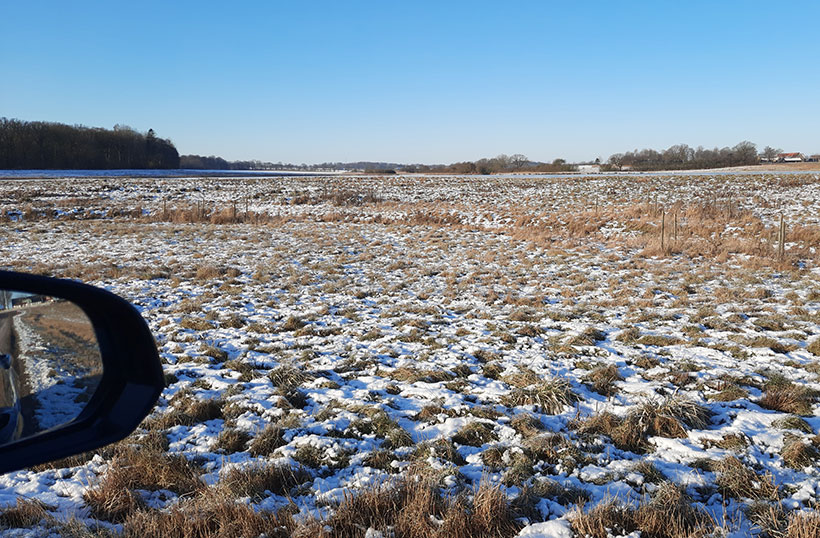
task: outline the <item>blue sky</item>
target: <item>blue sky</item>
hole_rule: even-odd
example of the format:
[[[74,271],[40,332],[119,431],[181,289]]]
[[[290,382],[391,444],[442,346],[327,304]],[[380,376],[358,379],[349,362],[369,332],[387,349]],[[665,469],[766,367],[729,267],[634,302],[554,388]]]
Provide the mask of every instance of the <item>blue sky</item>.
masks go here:
[[[154,2],[0,1],[0,116],[107,127],[120,123],[172,139],[181,153],[215,154],[229,158],[306,163],[361,160],[439,163],[516,153],[547,162],[559,157],[577,161],[642,147],[664,148],[677,143],[722,147],[746,140],[790,150],[820,154],[820,3],[722,2]]]

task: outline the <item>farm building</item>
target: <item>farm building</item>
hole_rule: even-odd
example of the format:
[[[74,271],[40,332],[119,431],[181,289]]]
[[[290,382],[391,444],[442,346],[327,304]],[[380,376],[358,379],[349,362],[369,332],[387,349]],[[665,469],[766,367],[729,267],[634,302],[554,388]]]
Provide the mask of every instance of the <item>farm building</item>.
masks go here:
[[[802,162],[806,160],[802,153],[796,152],[792,152],[790,153],[782,153],[778,154],[776,158],[776,162]]]

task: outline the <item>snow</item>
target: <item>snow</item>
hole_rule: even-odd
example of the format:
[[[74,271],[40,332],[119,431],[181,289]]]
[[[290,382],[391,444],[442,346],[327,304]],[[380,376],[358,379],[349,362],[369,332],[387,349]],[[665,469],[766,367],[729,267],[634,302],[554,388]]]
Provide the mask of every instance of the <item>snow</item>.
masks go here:
[[[793,470],[780,455],[787,432],[811,443],[820,428],[820,408],[814,400],[806,419],[812,433],[772,425],[788,414],[761,407],[760,401],[774,372],[809,390],[820,390],[815,357],[807,348],[820,332],[820,274],[806,253],[807,269],[787,271],[737,255],[722,263],[705,256],[650,256],[642,251],[645,232],[623,207],[657,197],[661,203],[696,203],[705,191],[720,189],[761,225],[773,225],[782,210],[795,225],[820,226],[820,188],[813,180],[782,186],[771,177],[719,176],[661,178],[652,176],[583,179],[367,178],[130,179],[11,183],[0,197],[0,212],[50,209],[58,202],[42,193],[58,188],[65,205],[59,220],[16,220],[0,232],[0,256],[17,268],[78,277],[122,295],[136,305],[155,334],[166,374],[173,376],[152,418],[162,418],[186,402],[219,398],[240,408],[232,415],[164,429],[170,451],[201,463],[203,482],[217,485],[224,470],[260,461],[297,463],[302,447],[315,447],[323,460],[291,495],[302,516],[331,509],[349,493],[372,487],[421,464],[441,475],[441,487],[469,493],[483,480],[492,480],[513,499],[526,483],[546,478],[585,491],[591,505],[613,495],[636,503],[659,488],[637,465],[649,463],[713,515],[737,518],[736,532],[750,531],[744,500],[724,497],[715,485],[718,475],[706,465],[734,455],[759,474],[770,472],[783,487],[783,505],[806,511],[816,501],[820,480],[816,465]],[[648,436],[646,454],[618,448],[608,434],[579,434],[577,422],[606,411],[623,418],[643,402],[685,397],[713,413],[705,428],[686,427],[682,437]],[[55,507],[52,514],[88,514],[82,496],[111,462],[97,458],[73,470],[21,471],[0,477],[0,505],[12,505],[19,495],[33,496]],[[137,220],[113,215],[139,205],[147,215],[205,200],[215,208],[248,199],[249,208],[272,219],[261,223],[218,224]],[[527,371],[537,379],[566,378],[578,399],[549,414],[535,404],[508,405],[515,375]],[[392,447],[373,424],[377,410],[408,433],[414,444],[453,440],[466,425],[485,423],[492,436],[474,446],[457,443],[454,450],[465,462],[452,463],[440,444],[416,459],[413,446]],[[531,460],[525,482],[504,484],[505,473],[523,456],[529,435],[514,429],[513,416],[529,412],[544,429],[538,435],[557,435],[554,457]],[[248,447],[229,453],[213,447],[221,432],[233,429],[255,436],[271,423],[283,424],[284,445],[265,456],[252,457]],[[571,536],[569,506],[545,496],[534,505],[545,521],[530,521],[518,536]],[[596,194],[602,211],[622,211],[594,233],[567,238],[565,229]],[[284,364],[308,375],[299,385],[305,406],[291,404],[269,374]],[[335,206],[323,193],[340,187],[379,193],[382,203]],[[614,366],[619,376],[610,395],[597,392],[588,377],[597,367]],[[180,500],[159,490],[138,492],[150,507],[167,508]],[[634,327],[640,335],[675,338],[671,346],[624,340]],[[286,501],[273,495],[250,501],[258,509],[280,508]],[[724,387],[735,384],[746,394],[726,403],[717,399]],[[750,443],[742,448],[718,446],[727,436],[743,433]],[[571,343],[591,327],[605,333],[604,341]],[[758,336],[772,339],[786,350],[775,350],[745,343]],[[389,451],[392,459],[383,467],[365,462],[379,450]],[[780,316],[786,329],[760,327],[759,320]],[[723,231],[745,237],[746,225],[730,221]],[[499,468],[485,461],[491,448],[500,451]],[[300,318],[303,329],[285,330],[289,318]],[[226,353],[226,359],[208,356],[210,347]],[[448,216],[458,219],[453,225],[431,222]],[[31,377],[45,384],[48,377],[32,369]],[[28,347],[39,344],[21,328]],[[214,277],[198,269],[214,267]]]

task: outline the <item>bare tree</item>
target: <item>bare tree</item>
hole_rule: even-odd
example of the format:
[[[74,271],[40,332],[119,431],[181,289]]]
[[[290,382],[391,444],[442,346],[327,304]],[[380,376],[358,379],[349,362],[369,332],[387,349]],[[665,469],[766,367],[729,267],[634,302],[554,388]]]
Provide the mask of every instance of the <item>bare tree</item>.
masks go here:
[[[760,157],[767,160],[772,161],[777,157],[777,155],[783,152],[783,150],[779,148],[775,148],[767,146],[760,152]]]

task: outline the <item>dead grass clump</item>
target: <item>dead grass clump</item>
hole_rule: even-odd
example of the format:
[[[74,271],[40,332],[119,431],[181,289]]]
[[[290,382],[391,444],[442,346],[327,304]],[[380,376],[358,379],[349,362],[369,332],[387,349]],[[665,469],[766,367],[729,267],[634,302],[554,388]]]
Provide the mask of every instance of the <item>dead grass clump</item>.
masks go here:
[[[655,367],[660,365],[660,359],[649,355],[640,355],[632,360],[632,364],[639,368],[643,370],[648,370]]]
[[[573,420],[569,425],[577,431],[579,435],[590,434],[602,434],[610,436],[622,423],[622,419],[613,413],[606,411],[602,411],[589,416],[583,420]]]
[[[820,338],[816,338],[809,343],[806,347],[806,350],[816,356],[820,356]]]
[[[390,372],[389,377],[397,381],[412,383],[420,382],[431,383],[445,382],[453,380],[455,376],[449,372],[443,370],[421,369],[413,367],[399,367]]]
[[[791,429],[798,430],[804,433],[811,434],[813,433],[813,429],[805,419],[795,415],[789,415],[789,416],[778,419],[772,422],[772,426],[781,429]]]
[[[643,477],[645,482],[649,483],[658,484],[667,480],[665,475],[650,461],[646,460],[642,460],[633,467],[633,471],[640,473]]]
[[[414,421],[423,421],[427,422],[431,421],[436,420],[439,415],[445,413],[445,409],[441,405],[431,404],[433,405],[428,405],[422,408],[413,418]]]
[[[497,441],[498,437],[493,430],[492,426],[483,422],[473,421],[464,426],[455,433],[452,437],[453,442],[458,444],[479,447],[489,442]]]
[[[592,346],[596,345],[596,342],[606,340],[606,333],[593,327],[589,327],[579,334],[570,339],[569,344],[579,346]]]
[[[226,271],[225,269],[214,265],[209,264],[205,264],[197,267],[195,274],[195,278],[198,280],[210,280],[214,279],[219,278],[225,275]]]
[[[391,450],[377,449],[368,454],[363,461],[363,465],[384,471],[394,473],[399,472],[399,467],[392,464],[397,459],[395,454]]]
[[[179,325],[184,328],[193,330],[198,331],[203,331],[215,328],[214,327],[213,324],[209,321],[205,319],[197,317],[185,317],[180,321]]]
[[[636,343],[648,346],[653,346],[662,347],[680,344],[684,341],[676,337],[666,335],[654,334],[646,334],[637,339]]]
[[[190,397],[191,398],[170,411],[156,417],[152,417],[146,421],[146,426],[150,429],[159,429],[161,430],[180,425],[191,426],[209,420],[223,418],[222,410],[224,401],[220,399],[210,399],[200,400]]]
[[[780,455],[786,465],[790,468],[797,470],[801,470],[811,465],[820,455],[817,449],[809,443],[805,443],[799,436],[786,434],[784,438],[784,444],[780,451]]]
[[[614,383],[618,381],[623,381],[623,378],[614,364],[609,364],[611,365],[598,367],[591,371],[586,377],[586,381],[591,384],[592,390],[604,396],[611,396],[617,393],[617,388]]]
[[[83,494],[83,499],[89,508],[91,516],[96,519],[110,521],[115,523],[124,521],[126,517],[145,506],[143,499],[139,494],[112,479],[108,479],[96,487],[88,490]]]
[[[4,508],[0,512],[0,526],[7,528],[25,528],[34,526],[50,516],[47,510],[47,506],[41,502],[36,500],[29,500],[18,496],[15,505]]]
[[[287,331],[296,331],[304,327],[308,324],[298,317],[294,316],[290,316],[282,325],[282,330]]]
[[[256,463],[249,465],[232,467],[225,472],[221,473],[219,487],[223,487],[232,497],[249,497],[256,499],[262,497],[265,492],[281,495],[287,495],[292,488],[310,479],[310,474],[301,467],[295,469],[287,465],[264,463]]]
[[[212,445],[212,450],[220,451],[229,454],[245,450],[245,446],[251,437],[248,433],[237,429],[224,429],[218,436],[216,440]]]
[[[556,414],[561,412],[569,405],[578,401],[579,397],[572,389],[568,381],[558,378],[543,380],[524,388],[515,388],[508,394],[502,397],[501,403],[508,407],[513,407],[525,405],[534,405],[543,412],[549,414]]]
[[[416,446],[412,454],[412,459],[416,461],[426,460],[431,457],[435,457],[449,462],[458,466],[464,465],[466,462],[457,450],[452,440],[442,438],[435,441],[430,441],[421,443]]]
[[[632,344],[637,342],[640,337],[640,332],[638,328],[634,327],[630,327],[621,331],[616,338],[617,341],[627,344]]]
[[[228,353],[225,351],[213,345],[203,343],[200,347],[200,353],[205,356],[210,357],[214,359],[218,362],[225,362],[228,358]]]
[[[272,454],[275,449],[287,444],[283,437],[283,431],[281,427],[275,424],[269,424],[261,431],[253,436],[248,447],[248,451],[252,457],[268,456]]]
[[[788,518],[788,522],[784,538],[814,538],[820,535],[820,514],[813,511],[795,511],[790,514]]]
[[[777,500],[779,496],[779,489],[770,474],[758,475],[737,458],[731,456],[715,463],[714,468],[718,475],[716,481],[719,490],[724,497],[728,496],[739,499],[748,498],[759,500]]]
[[[576,535],[591,538],[607,538],[614,536],[627,535],[637,530],[637,525],[635,521],[632,508],[620,502],[614,498],[610,497],[601,502],[588,511],[584,512],[583,505],[579,505],[570,519],[572,528]]]
[[[768,409],[796,415],[808,415],[812,413],[812,405],[815,397],[812,391],[805,387],[789,382],[783,383],[769,383],[763,395],[757,403],[762,407]]]
[[[709,410],[690,400],[681,397],[673,396],[660,401],[654,400],[648,400],[631,409],[621,424],[611,431],[610,436],[618,448],[638,452],[644,452],[647,448],[647,437],[656,436],[671,438],[687,437],[686,428],[703,429],[710,423],[711,414]]]
[[[199,480],[200,469],[181,455],[174,455],[154,450],[140,449],[126,445],[118,448],[117,453],[100,481],[84,493],[83,498],[95,517],[111,521],[120,521],[144,506],[142,498],[132,490],[141,489],[152,491],[166,489],[181,495],[188,495],[200,490],[204,484]]]
[[[748,391],[737,384],[725,384],[720,391],[715,394],[708,395],[707,398],[714,401],[725,402],[748,398]]]
[[[648,502],[642,503],[634,514],[635,522],[642,536],[665,538],[703,537],[710,536],[715,529],[714,523],[706,512],[693,506],[693,500],[678,486],[670,482],[664,482]]]
[[[384,484],[357,494],[347,495],[342,503],[323,524],[332,536],[361,536],[364,529],[370,528],[383,533],[412,538],[431,537],[470,537],[501,538],[514,536],[520,527],[515,521],[514,515],[504,494],[499,488],[483,482],[470,498],[466,496],[459,496],[448,499],[442,497],[436,484],[431,479],[422,477],[412,477]]]
[[[524,437],[527,438],[537,434],[544,430],[544,426],[540,420],[534,416],[528,413],[520,413],[513,417],[510,422],[510,426],[518,433]]]
[[[297,366],[293,364],[282,364],[272,369],[268,374],[268,377],[277,389],[284,392],[289,392],[294,390],[313,378],[313,376],[302,370]]]
[[[218,488],[213,488],[208,494],[180,502],[167,510],[139,510],[130,515],[123,523],[122,538],[192,538],[240,536],[250,537],[263,536],[270,538],[284,538],[291,535],[296,526],[286,512],[280,519],[270,512],[255,509],[250,505],[238,503],[226,493]]]

